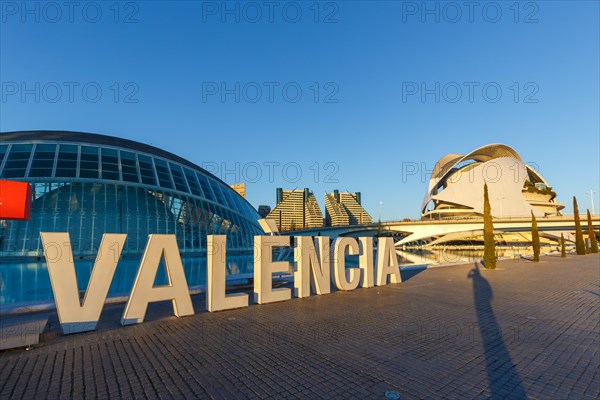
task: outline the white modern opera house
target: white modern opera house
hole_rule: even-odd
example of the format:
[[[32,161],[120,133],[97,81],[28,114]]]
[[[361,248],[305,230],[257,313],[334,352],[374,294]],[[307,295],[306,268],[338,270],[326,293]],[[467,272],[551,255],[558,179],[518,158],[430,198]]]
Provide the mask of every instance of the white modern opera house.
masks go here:
[[[492,214],[495,218],[518,217],[530,217],[532,212],[536,217],[559,216],[565,205],[555,202],[556,194],[544,178],[531,166],[526,164],[518,153],[509,146],[501,144],[491,144],[479,148],[465,155],[459,154],[448,154],[441,158],[435,166],[422,204],[421,213],[423,219],[441,219],[470,218],[483,215],[483,196],[484,184],[487,183]]]

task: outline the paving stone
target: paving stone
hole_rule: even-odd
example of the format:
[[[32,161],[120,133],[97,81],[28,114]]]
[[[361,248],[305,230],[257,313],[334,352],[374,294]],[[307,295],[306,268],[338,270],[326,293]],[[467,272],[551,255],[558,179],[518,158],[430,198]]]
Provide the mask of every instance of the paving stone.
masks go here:
[[[150,304],[145,323],[123,328],[118,324],[124,305],[106,305],[96,332],[61,337],[56,314],[50,314],[49,329],[41,337],[40,344],[31,351],[13,350],[0,352],[0,398],[240,398],[336,398],[383,399],[386,391],[396,391],[404,399],[449,398],[562,398],[593,399],[600,398],[600,316],[599,259],[597,255],[567,258],[547,257],[538,265],[528,262],[500,261],[496,271],[474,270],[474,265],[433,268],[417,273],[401,284],[344,292],[211,314],[205,312],[204,295],[193,296],[196,316],[178,319],[171,316],[170,302]]]

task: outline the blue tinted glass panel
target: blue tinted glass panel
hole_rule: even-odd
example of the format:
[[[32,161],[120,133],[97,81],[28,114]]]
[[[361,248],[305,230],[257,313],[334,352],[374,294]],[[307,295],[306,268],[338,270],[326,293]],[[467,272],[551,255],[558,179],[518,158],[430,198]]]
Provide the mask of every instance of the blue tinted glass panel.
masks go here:
[[[243,204],[246,211],[245,213],[248,219],[255,223],[259,217],[256,210],[248,203],[246,201],[242,200],[241,201]]]
[[[237,197],[237,193],[236,192],[232,190],[228,190],[228,188],[222,188],[222,191],[230,208],[234,209],[235,210],[238,208],[237,205],[233,199],[233,197]]]
[[[174,188],[171,179],[170,174],[165,161],[158,159],[154,159],[157,174],[160,186],[167,188],[172,189]]]
[[[139,179],[137,169],[135,154],[130,152],[122,151],[120,152],[121,158],[121,167],[122,177],[124,181],[139,183]]]
[[[205,197],[207,199],[211,201],[216,201],[212,190],[205,175],[198,173],[196,174],[200,184]]]
[[[7,151],[8,147],[8,145],[0,145],[0,165],[1,165],[4,159],[4,157]]]
[[[138,159],[139,167],[141,178],[142,183],[151,185],[155,186],[157,185],[153,167],[152,160],[150,157],[144,155],[138,154]]]
[[[77,165],[78,149],[77,145],[65,145],[63,144],[59,146],[59,150],[56,169],[55,177],[76,177],[77,169]]]
[[[113,149],[101,148],[101,154],[102,168],[101,175],[102,179],[115,180],[120,180],[119,174],[118,155],[117,151]]]
[[[195,173],[192,171],[186,168],[184,168],[184,172],[189,186],[192,194],[199,196],[203,196],[203,194],[201,190]]]
[[[177,190],[185,192],[189,192],[181,167],[175,164],[171,163],[169,163],[169,164],[174,182]]]
[[[228,205],[227,204],[224,197],[221,192],[219,185],[214,181],[211,179],[209,179],[209,182],[215,196],[217,202],[224,205]]]
[[[56,149],[56,145],[52,144],[38,144],[36,147],[29,174],[29,177],[51,177],[54,164],[55,155]]]
[[[80,178],[99,178],[99,149],[95,147],[87,146],[81,146],[80,163]]]
[[[8,154],[5,166],[2,172],[2,177],[11,178],[24,177],[29,161],[31,155],[32,145],[13,145],[9,154]]]
[[[243,215],[247,218],[251,220],[256,220],[258,217],[256,212],[255,209],[242,199],[240,199],[240,203],[242,204],[242,208],[241,208]]]
[[[235,193],[231,193],[232,207],[239,213],[243,215],[244,215],[244,210],[242,202],[239,196]]]

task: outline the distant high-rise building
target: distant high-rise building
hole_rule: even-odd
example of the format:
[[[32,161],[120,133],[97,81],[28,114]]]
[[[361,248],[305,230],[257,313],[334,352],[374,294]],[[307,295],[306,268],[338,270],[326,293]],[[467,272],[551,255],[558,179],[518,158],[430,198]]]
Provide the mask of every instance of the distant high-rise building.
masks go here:
[[[344,192],[339,192],[339,190],[334,190],[334,192],[325,195],[325,206],[326,210],[325,225],[328,226],[340,226],[347,225],[368,224],[372,223],[372,218],[364,209],[361,204],[361,193],[359,192],[354,193]]]
[[[276,207],[265,217],[275,221],[280,231],[285,231],[302,229],[307,228],[318,228],[323,226],[323,215],[315,197],[313,193],[307,188],[303,190],[284,190],[278,187],[276,190]]]
[[[261,218],[266,218],[271,211],[271,207],[267,205],[259,205],[258,210],[258,214],[259,214]]]
[[[246,184],[244,183],[241,183],[237,184],[232,184],[230,185],[232,189],[236,191],[238,194],[244,198],[246,198]]]

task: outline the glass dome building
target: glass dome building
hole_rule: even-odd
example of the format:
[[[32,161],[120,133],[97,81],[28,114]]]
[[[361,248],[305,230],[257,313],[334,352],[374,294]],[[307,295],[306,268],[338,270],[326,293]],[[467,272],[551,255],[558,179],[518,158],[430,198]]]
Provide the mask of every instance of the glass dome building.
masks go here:
[[[0,179],[30,182],[33,190],[33,198],[30,221],[0,221],[0,255],[4,257],[40,257],[44,254],[39,232],[69,232],[74,257],[96,257],[103,233],[128,233],[122,255],[142,255],[149,234],[175,234],[182,255],[204,254],[206,250],[206,236],[210,234],[226,234],[228,250],[244,252],[253,249],[253,236],[263,233],[257,221],[260,217],[251,205],[224,182],[193,163],[166,151],[148,145],[125,139],[96,134],[60,131],[25,131],[0,133]]]

